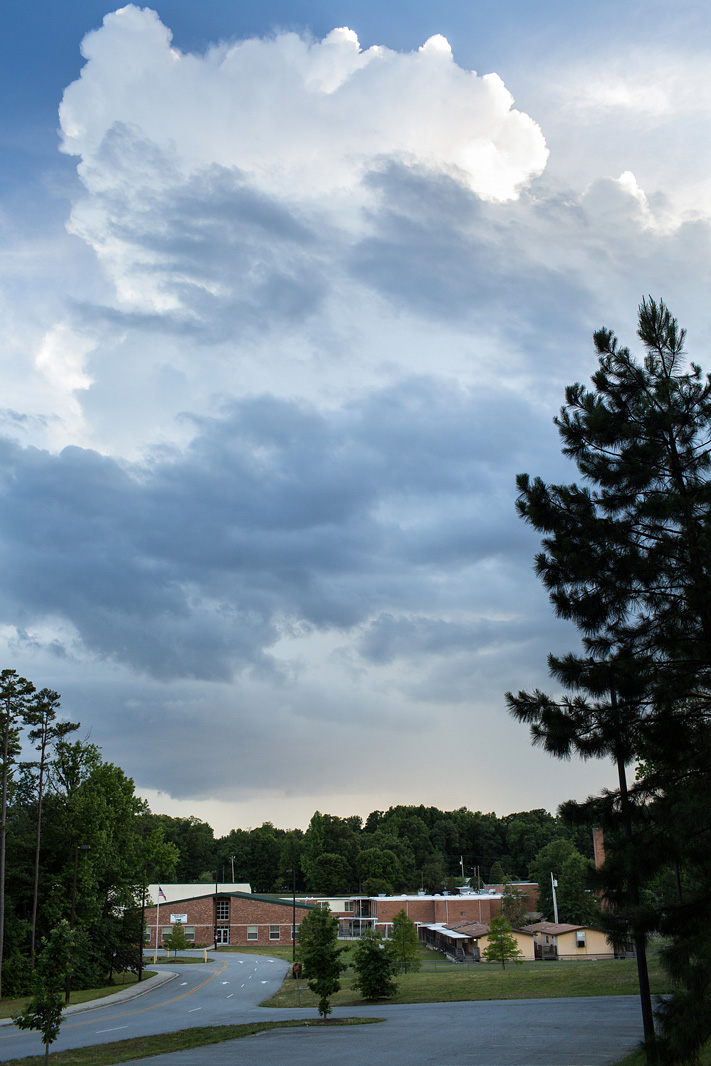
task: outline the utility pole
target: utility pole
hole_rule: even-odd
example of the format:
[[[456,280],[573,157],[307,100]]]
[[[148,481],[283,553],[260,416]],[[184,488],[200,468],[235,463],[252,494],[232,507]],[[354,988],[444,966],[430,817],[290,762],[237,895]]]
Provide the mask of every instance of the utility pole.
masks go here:
[[[285,872],[292,872],[292,965],[296,959],[296,919],[295,888],[296,872],[295,867]]]

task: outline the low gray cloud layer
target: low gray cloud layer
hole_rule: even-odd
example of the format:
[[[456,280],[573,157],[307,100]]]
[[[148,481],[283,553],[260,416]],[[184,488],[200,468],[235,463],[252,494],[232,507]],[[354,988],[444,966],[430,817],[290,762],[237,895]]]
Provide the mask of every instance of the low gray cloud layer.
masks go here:
[[[185,451],[174,450],[149,464],[129,464],[84,448],[67,447],[58,455],[5,442],[2,456],[4,509],[0,527],[9,576],[4,588],[4,622],[19,620],[25,628],[50,613],[66,617],[89,650],[157,677],[226,680],[248,665],[267,669],[266,655],[286,625],[349,629],[388,609],[422,612],[430,604],[445,612],[456,599],[475,608],[476,590],[457,591],[463,566],[473,570],[501,559],[507,568],[523,562],[528,541],[511,521],[510,498],[497,487],[503,465],[513,472],[522,462],[536,421],[523,403],[508,400],[509,425],[491,417],[491,401],[431,379],[415,378],[330,412],[265,396],[231,402],[219,416],[198,420],[196,435]]]

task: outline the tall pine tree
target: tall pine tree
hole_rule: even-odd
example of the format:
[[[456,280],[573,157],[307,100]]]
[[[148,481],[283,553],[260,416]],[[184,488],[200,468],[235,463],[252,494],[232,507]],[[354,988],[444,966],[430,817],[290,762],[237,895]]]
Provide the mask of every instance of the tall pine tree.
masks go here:
[[[593,335],[600,362],[589,389],[578,383],[566,389],[566,403],[556,421],[565,454],[576,462],[583,484],[551,485],[519,475],[518,514],[545,536],[535,565],[558,615],[574,622],[582,635],[582,652],[548,659],[551,674],[569,693],[558,700],[538,691],[506,696],[513,715],[530,724],[533,740],[558,757],[611,757],[618,770],[618,790],[587,804],[588,813],[605,822],[612,832],[607,871],[608,893],[637,947],[645,1038],[651,1054],[654,1030],[644,956],[645,931],[665,923],[673,935],[683,936],[684,908],[677,906],[675,919],[668,914],[650,915],[640,900],[640,872],[655,861],[663,863],[670,838],[690,839],[693,830],[688,816],[690,789],[699,789],[705,768],[693,759],[694,774],[680,753],[706,748],[711,714],[711,383],[696,364],[684,364],[684,333],[664,305],[649,298],[640,305],[638,334],[647,353],[640,363],[606,328]],[[696,982],[694,995],[685,987],[685,998],[710,1019],[709,988]],[[629,787],[626,769],[634,759],[645,759],[651,770],[643,782]],[[678,1025],[683,1014],[681,993],[677,998],[678,1010],[665,1012],[670,1025]],[[701,828],[708,844],[711,827],[707,821]],[[675,813],[661,823],[661,809]]]

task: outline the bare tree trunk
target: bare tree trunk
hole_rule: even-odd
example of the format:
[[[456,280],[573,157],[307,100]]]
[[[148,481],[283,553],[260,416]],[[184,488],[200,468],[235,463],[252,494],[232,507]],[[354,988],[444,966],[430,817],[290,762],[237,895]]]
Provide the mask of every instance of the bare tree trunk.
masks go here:
[[[638,974],[639,990],[643,1024],[644,1042],[648,1057],[651,1062],[656,1061],[656,1051],[654,1019],[649,980],[646,951],[646,935],[634,928],[633,935]],[[617,765],[625,839],[630,848],[632,841],[632,821],[624,760],[618,756]],[[629,880],[629,898],[633,909],[639,906],[639,888],[636,876],[632,873]]]
[[[37,918],[39,874],[42,812],[43,791],[47,734],[46,728],[43,728],[41,747],[38,793],[38,807],[36,833],[33,897],[31,925],[31,940],[30,951],[31,965],[34,970],[35,963],[36,924]]]

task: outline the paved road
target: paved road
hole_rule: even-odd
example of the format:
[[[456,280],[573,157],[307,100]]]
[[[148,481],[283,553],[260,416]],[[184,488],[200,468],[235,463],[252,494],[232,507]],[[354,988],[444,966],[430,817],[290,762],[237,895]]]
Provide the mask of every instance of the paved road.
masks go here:
[[[176,967],[180,972],[175,979],[128,1002],[96,1007],[88,1012],[69,1015],[63,1022],[58,1040],[51,1047],[52,1051],[123,1039],[128,1037],[166,1032],[202,1025],[229,1024],[244,1020],[245,1012],[259,1011],[258,1004],[278,990],[289,965],[281,960],[252,955],[217,954],[212,962]],[[21,1031],[12,1026],[0,1028],[0,1062],[43,1052],[39,1033]]]
[[[600,1066],[617,1061],[642,1038],[638,1000],[625,997],[610,998],[492,1002],[389,1006],[374,1008],[347,1008],[348,1015],[373,1015],[387,1019],[381,1024],[338,1029],[321,1029],[317,1022],[312,1029],[278,1030],[211,1047],[152,1058],[151,1066],[344,1066],[534,1066]]]
[[[386,1018],[381,1024],[335,1029],[315,1027],[302,1030],[279,1030],[216,1046],[152,1058],[150,1066],[303,1066],[472,1066],[604,1066],[624,1056],[642,1037],[638,999],[630,997],[612,997],[390,1006],[347,1008],[346,1014]],[[283,961],[252,955],[218,954],[213,962],[182,967],[176,979],[129,1002],[100,1007],[67,1018],[52,1051],[196,1026],[301,1017],[316,1020],[316,1010],[274,1010],[257,1006],[279,987],[288,966]],[[42,1052],[40,1035],[5,1028],[0,1029],[0,1062]]]

